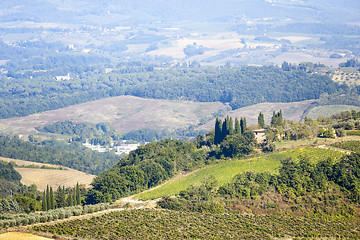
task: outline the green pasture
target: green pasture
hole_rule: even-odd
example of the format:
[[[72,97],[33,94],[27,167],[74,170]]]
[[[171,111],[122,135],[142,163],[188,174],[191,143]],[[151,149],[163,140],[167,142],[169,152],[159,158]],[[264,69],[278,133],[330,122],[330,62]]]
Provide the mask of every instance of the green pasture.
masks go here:
[[[135,198],[138,198],[142,200],[146,200],[159,198],[163,196],[168,196],[176,194],[183,190],[185,190],[191,186],[200,186],[208,177],[212,176],[217,180],[218,186],[228,183],[230,183],[234,176],[240,173],[248,171],[261,172],[267,172],[276,174],[281,163],[281,159],[288,157],[296,159],[303,157],[307,158],[314,163],[330,157],[338,160],[344,154],[335,150],[312,147],[307,147],[305,148],[298,148],[282,152],[265,155],[249,159],[235,159],[227,161],[223,161],[213,165],[207,166],[189,175],[169,181],[160,187],[135,195]]]

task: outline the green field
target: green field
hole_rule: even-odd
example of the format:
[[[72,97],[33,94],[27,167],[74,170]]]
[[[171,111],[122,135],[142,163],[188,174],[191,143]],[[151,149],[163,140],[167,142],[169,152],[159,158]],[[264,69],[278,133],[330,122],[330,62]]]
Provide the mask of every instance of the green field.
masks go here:
[[[248,171],[276,173],[281,163],[281,159],[288,157],[291,157],[295,159],[302,157],[308,158],[313,163],[326,159],[330,157],[335,159],[336,162],[344,153],[333,150],[311,147],[307,147],[305,148],[298,148],[279,153],[275,153],[254,158],[248,159],[225,161],[212,165],[206,167],[184,177],[171,180],[158,188],[135,195],[135,198],[138,198],[142,200],[146,200],[159,198],[163,196],[168,196],[176,194],[183,190],[185,190],[191,186],[200,186],[208,177],[212,176],[217,180],[218,186],[231,182],[231,181],[236,174]]]

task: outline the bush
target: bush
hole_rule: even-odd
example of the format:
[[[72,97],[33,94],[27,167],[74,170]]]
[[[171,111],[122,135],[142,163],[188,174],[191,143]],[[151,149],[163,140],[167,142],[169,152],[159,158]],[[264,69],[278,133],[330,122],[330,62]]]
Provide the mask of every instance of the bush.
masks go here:
[[[45,215],[41,215],[40,218],[40,222],[43,223],[48,221],[48,217]]]
[[[65,214],[63,209],[61,209],[58,213],[58,218],[60,219],[64,219],[65,218]]]
[[[36,218],[33,216],[29,216],[28,219],[28,224],[32,224],[36,222]]]
[[[267,144],[262,147],[262,151],[265,152],[271,152],[275,151],[275,144],[271,143],[269,143]]]
[[[336,129],[336,136],[339,137],[345,137],[346,135],[346,133],[344,129],[342,128],[338,128],[340,129]]]
[[[16,225],[16,221],[14,219],[10,219],[9,221],[8,219],[9,227],[14,227]]]
[[[6,228],[10,226],[9,220],[2,220],[3,226],[3,228]]]

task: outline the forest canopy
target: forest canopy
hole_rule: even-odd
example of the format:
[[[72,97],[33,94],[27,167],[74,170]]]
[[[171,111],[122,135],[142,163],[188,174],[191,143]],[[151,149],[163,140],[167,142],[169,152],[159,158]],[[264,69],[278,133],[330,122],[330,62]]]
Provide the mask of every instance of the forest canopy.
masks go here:
[[[321,94],[326,93],[330,95],[336,93],[342,93],[348,90],[346,86],[335,83],[326,75],[313,74],[297,69],[284,70],[274,66],[252,67],[247,66],[235,68],[221,67],[179,68],[172,68],[161,70],[154,70],[150,67],[145,69],[139,67],[129,72],[124,70],[101,74],[93,74],[89,76],[75,77],[66,81],[58,81],[44,76],[33,79],[16,76],[16,81],[8,77],[2,77],[0,83],[0,117],[5,118],[28,115],[39,112],[56,109],[98,99],[123,95],[129,95],[147,98],[158,99],[189,100],[204,102],[213,102],[218,101],[228,104],[235,109],[263,102],[292,102],[319,98]]]

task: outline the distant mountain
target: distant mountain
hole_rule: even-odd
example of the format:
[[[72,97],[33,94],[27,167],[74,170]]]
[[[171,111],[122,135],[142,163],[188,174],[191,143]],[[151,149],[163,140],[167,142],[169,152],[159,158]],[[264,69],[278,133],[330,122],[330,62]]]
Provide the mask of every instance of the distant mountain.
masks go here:
[[[73,1],[67,0],[59,1],[51,0],[19,1],[4,0],[0,7],[1,12],[0,17],[0,22],[21,21],[48,22],[65,23],[79,23],[83,21],[98,25],[118,24],[122,22],[143,23],[148,23],[152,21],[228,21],[233,18],[237,19],[244,18],[262,18],[291,19],[295,21],[314,21],[338,23],[354,22],[358,22],[358,13],[360,9],[360,2],[357,0],[345,0],[341,1],[331,0],[305,0],[301,1],[269,0],[201,0],[194,1],[190,0],[169,0],[165,1],[161,0],[148,1],[142,0],[125,0],[119,1],[109,0],[105,1],[81,0]]]

